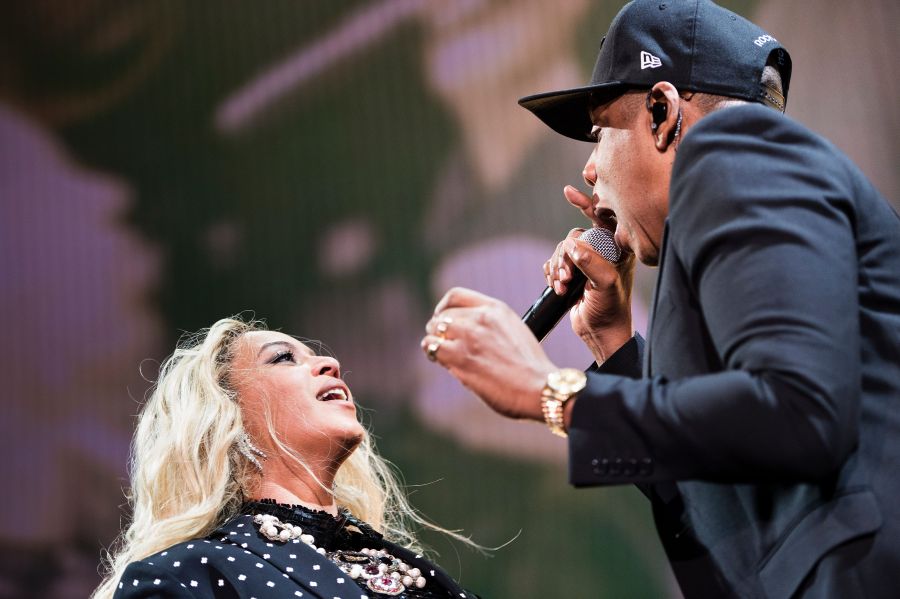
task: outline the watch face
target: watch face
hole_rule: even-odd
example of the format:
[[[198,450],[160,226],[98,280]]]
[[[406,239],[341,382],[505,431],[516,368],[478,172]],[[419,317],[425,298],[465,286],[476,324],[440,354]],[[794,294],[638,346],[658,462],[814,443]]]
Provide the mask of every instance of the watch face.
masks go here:
[[[570,368],[566,368],[550,374],[548,377],[548,385],[556,392],[563,395],[571,395],[583,389],[586,383],[586,375],[580,370]]]

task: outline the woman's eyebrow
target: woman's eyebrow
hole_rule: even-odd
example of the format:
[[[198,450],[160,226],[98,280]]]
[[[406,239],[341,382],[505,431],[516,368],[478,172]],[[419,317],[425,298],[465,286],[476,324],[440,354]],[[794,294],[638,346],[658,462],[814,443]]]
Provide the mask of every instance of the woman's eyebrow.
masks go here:
[[[279,345],[284,346],[296,351],[299,349],[293,344],[287,341],[272,341],[274,342],[269,342],[262,345],[257,355],[258,358],[263,352],[263,351],[269,347]],[[299,351],[309,356],[315,355],[313,351],[308,348],[302,345],[302,350]]]

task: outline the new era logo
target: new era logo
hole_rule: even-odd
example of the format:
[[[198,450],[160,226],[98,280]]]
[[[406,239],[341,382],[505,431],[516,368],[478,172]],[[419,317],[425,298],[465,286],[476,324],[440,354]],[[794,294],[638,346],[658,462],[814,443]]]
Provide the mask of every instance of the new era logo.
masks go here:
[[[645,51],[641,51],[640,55],[641,65],[641,69],[653,68],[657,68],[662,66],[661,60],[657,57]]]

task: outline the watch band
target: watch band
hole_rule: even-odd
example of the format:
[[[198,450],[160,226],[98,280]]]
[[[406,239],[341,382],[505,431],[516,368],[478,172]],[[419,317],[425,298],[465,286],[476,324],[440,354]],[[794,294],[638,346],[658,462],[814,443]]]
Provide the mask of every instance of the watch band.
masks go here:
[[[564,438],[568,436],[565,428],[564,417],[564,411],[565,399],[560,398],[550,390],[549,391],[546,386],[542,392],[542,409],[545,421],[549,428],[551,433]]]
[[[567,437],[564,419],[564,409],[567,402],[586,386],[586,375],[582,371],[569,368],[565,368],[548,374],[546,381],[541,393],[541,402],[544,419],[552,433],[561,437]]]

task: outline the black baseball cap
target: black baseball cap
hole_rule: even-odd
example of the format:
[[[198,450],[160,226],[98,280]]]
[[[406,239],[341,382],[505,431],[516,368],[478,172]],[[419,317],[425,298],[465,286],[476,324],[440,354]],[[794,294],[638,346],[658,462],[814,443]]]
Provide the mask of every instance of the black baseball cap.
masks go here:
[[[703,92],[763,103],[783,110],[791,73],[791,57],[776,39],[748,20],[708,0],[632,0],[621,9],[602,40],[590,83],[585,87],[542,93],[521,98],[518,103],[529,110],[558,133],[580,141],[590,141],[591,121],[588,113],[592,107],[611,101],[630,89],[649,89],[659,81],[668,81],[681,91]],[[760,83],[762,72],[771,57],[782,78],[783,99]]]

